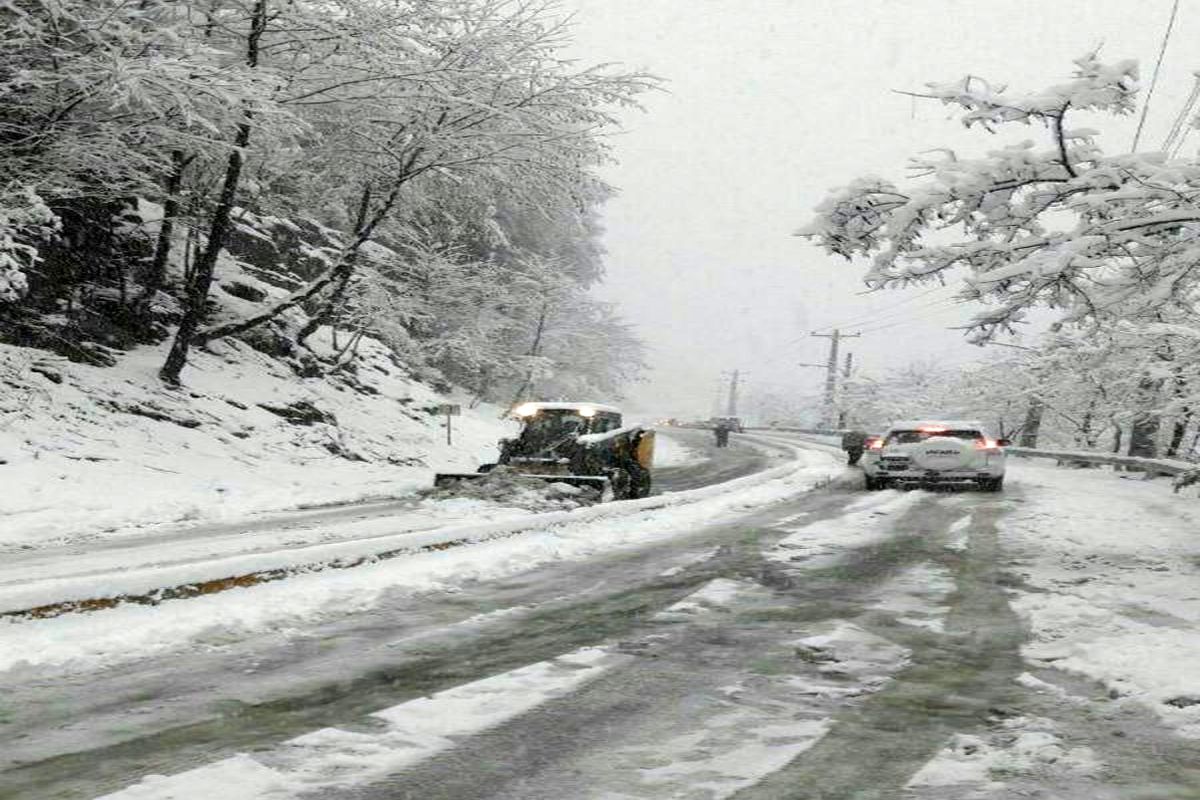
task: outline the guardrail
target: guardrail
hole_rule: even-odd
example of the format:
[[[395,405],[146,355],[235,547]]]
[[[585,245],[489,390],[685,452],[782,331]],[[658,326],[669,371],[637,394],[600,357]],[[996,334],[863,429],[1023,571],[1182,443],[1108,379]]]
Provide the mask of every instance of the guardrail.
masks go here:
[[[1185,487],[1200,482],[1200,464],[1174,459],[1156,459],[1108,453],[1017,447],[1007,447],[1007,453],[1022,457],[1052,459],[1059,463],[1114,466],[1123,467],[1142,472],[1149,476],[1160,475],[1176,478],[1174,487],[1176,492]]]

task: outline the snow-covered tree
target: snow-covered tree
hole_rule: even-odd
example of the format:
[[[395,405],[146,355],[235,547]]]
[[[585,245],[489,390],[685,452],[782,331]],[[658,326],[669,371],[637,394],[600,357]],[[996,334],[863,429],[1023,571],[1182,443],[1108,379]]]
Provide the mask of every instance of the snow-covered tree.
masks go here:
[[[973,76],[949,84],[932,84],[920,95],[960,109],[963,125],[1001,134],[1017,125],[1042,127],[1042,145],[1028,140],[1007,144],[973,157],[942,148],[911,160],[912,178],[903,185],[879,178],[861,178],[835,191],[819,206],[816,220],[799,232],[836,255],[870,258],[865,278],[869,286],[884,287],[934,281],[958,285],[962,299],[981,302],[983,308],[967,324],[975,341],[986,343],[1014,330],[1038,305],[1059,311],[1059,320],[1028,359],[1002,359],[1008,401],[992,394],[991,401],[1008,407],[1016,396],[1024,401],[1023,440],[1034,441],[1041,421],[1050,421],[1053,436],[1096,447],[1101,429],[1113,434],[1113,447],[1143,456],[1180,451],[1195,409],[1192,387],[1200,294],[1200,162],[1156,152],[1106,154],[1099,145],[1100,132],[1076,121],[1134,112],[1139,86],[1136,62],[1105,63],[1092,54],[1078,59],[1072,80],[1034,92],[1013,92]],[[979,372],[974,391],[986,398],[987,372]]]
[[[59,220],[31,186],[11,186],[0,188],[0,305],[15,303],[24,296],[28,288],[28,272],[36,266],[38,259],[37,242],[53,234]]]
[[[392,63],[389,74],[335,82],[335,88],[321,93],[303,92],[289,102],[317,107],[306,115],[322,138],[312,152],[322,193],[342,192],[352,221],[345,245],[326,271],[286,299],[246,319],[219,324],[196,334],[201,342],[247,330],[329,290],[323,315],[340,301],[352,277],[361,246],[382,234],[412,183],[428,176],[472,186],[471,191],[506,195],[532,205],[569,200],[587,206],[606,190],[592,171],[607,159],[607,145],[599,133],[616,125],[614,109],[634,104],[634,98],[652,84],[645,75],[616,73],[602,67],[578,69],[563,53],[566,26],[550,4],[462,0],[452,3],[412,2],[407,10],[424,8],[426,13],[411,15],[424,23],[420,47],[413,47],[409,36],[402,37],[403,69]],[[383,48],[394,56],[402,55],[395,49]]]
[[[1043,127],[1043,144],[1027,140],[971,157],[942,148],[912,159],[913,179],[904,185],[874,177],[860,178],[833,192],[819,207],[816,220],[799,232],[838,256],[871,258],[865,281],[875,287],[958,279],[962,297],[988,304],[970,323],[978,340],[988,339],[1024,320],[1029,309],[1042,304],[1062,311],[1064,322],[1094,327],[1116,318],[1149,318],[1162,313],[1192,314],[1200,275],[1200,164],[1159,153],[1103,153],[1095,129],[1075,126],[1071,120],[1080,113],[1123,115],[1133,112],[1139,83],[1136,61],[1103,63],[1093,54],[1077,60],[1073,79],[1036,92],[1012,92],[972,76],[947,84],[930,84],[924,95],[960,109],[962,124],[988,133],[1018,126]]]
[[[541,380],[604,383],[623,371],[600,357],[606,348],[630,351],[629,331],[586,292],[601,273],[596,210],[610,193],[594,171],[610,157],[605,133],[615,125],[614,113],[654,84],[645,75],[577,64],[566,56],[567,18],[554,3],[507,0],[15,0],[0,7],[5,33],[0,49],[0,313],[26,327],[17,339],[62,342],[65,350],[96,335],[107,345],[160,341],[178,324],[163,378],[175,382],[195,345],[269,325],[254,341],[297,340],[327,326],[312,354],[342,367],[365,335],[383,340],[416,368],[438,369],[491,400]],[[230,276],[244,270],[290,292],[284,297],[249,288],[257,307],[221,302]],[[560,344],[586,319],[592,338],[569,347]]]

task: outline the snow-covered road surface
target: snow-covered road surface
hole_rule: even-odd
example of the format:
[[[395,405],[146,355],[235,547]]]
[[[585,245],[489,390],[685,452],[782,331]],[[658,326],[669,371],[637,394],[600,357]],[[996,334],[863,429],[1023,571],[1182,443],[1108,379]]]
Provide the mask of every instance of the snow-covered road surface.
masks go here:
[[[1015,460],[1005,495],[861,492],[851,471],[829,486],[766,500],[752,488],[712,520],[673,508],[627,517],[587,551],[559,536],[554,553],[495,570],[500,548],[486,571],[438,574],[417,594],[396,574],[357,578],[365,599],[333,613],[278,617],[263,626],[208,597],[143,609],[147,627],[186,608],[209,628],[173,647],[154,647],[168,632],[160,630],[120,660],[104,649],[0,673],[0,691],[10,699],[0,729],[0,797],[283,798],[318,791],[327,798],[949,798],[982,797],[1113,798],[1200,797],[1200,744],[1194,737],[1200,691],[1200,652],[1194,640],[1200,549],[1197,503],[1157,484]],[[357,571],[281,582],[274,603],[286,603]],[[73,636],[97,635],[104,613],[73,617]]]
[[[82,540],[67,536],[35,547],[8,552],[0,563],[0,614],[104,598],[145,597],[157,591],[275,570],[307,569],[373,557],[380,553],[451,540],[467,525],[484,536],[520,525],[538,510],[550,510],[467,497],[413,496],[409,498],[305,511],[233,523],[137,528]],[[656,494],[688,491],[708,487],[778,466],[792,451],[767,439],[740,440],[730,449],[716,449],[706,431],[668,431],[661,437],[671,458],[656,474]],[[433,531],[434,538],[410,535]]]

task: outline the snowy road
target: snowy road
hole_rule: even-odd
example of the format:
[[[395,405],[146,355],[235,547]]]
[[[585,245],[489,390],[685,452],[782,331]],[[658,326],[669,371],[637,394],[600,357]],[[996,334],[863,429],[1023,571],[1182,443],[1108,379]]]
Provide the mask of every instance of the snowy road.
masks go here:
[[[191,582],[215,580],[275,568],[289,568],[373,553],[373,542],[396,540],[400,536],[472,523],[514,521],[532,514],[529,508],[477,501],[417,497],[255,517],[247,521],[135,528],[115,531],[106,537],[76,538],[65,534],[51,543],[29,548],[11,548],[0,562],[0,613],[20,611],[62,601],[81,601],[123,594],[138,595]],[[685,491],[721,483],[761,471],[775,464],[784,452],[767,440],[741,437],[728,449],[715,449],[708,431],[672,430],[663,435],[673,456],[656,474],[656,493]]]
[[[359,604],[304,616],[282,612],[361,570],[299,578],[245,590],[240,617],[229,595],[40,622],[48,638],[74,634],[129,642],[133,652],[77,647],[72,658],[14,667],[1,674],[0,797],[281,798],[319,792],[328,798],[928,798],[993,797],[1117,798],[1200,797],[1200,636],[1200,539],[1196,503],[1154,484],[1015,461],[1005,495],[867,492],[829,454],[808,453],[806,478],[784,488],[749,487],[733,502],[649,511],[541,542],[528,538],[478,546],[477,556],[438,554],[453,570],[412,592],[396,564],[374,579],[354,577]],[[165,624],[176,631],[194,625],[196,634],[174,647],[152,647],[118,626]],[[819,473],[842,476],[823,486]],[[440,569],[428,558],[421,574]]]

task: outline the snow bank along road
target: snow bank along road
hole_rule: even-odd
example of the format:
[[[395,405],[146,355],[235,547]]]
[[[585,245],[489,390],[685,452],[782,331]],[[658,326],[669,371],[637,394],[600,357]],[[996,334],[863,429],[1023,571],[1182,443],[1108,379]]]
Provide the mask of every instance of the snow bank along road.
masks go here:
[[[143,601],[196,594],[288,576],[291,572],[329,566],[352,566],[371,559],[517,531],[531,523],[536,507],[460,497],[420,497],[405,500],[374,502],[267,517],[250,523],[173,526],[161,530],[134,528],[84,540],[64,535],[58,543],[9,549],[0,565],[0,616],[32,612],[45,617],[65,611],[103,607],[131,597]],[[665,464],[658,474],[658,492],[689,492],[753,474],[777,465],[792,449],[750,436],[728,449],[713,448],[705,431],[673,431],[664,437]]]
[[[867,492],[825,452],[812,449],[790,473],[707,499],[341,571],[313,574],[207,597],[12,624],[1,635],[27,657],[0,671],[1,798],[288,798],[319,792],[326,798],[943,798],[984,797],[1125,798],[1200,797],[1200,539],[1196,503],[1156,484],[1014,461],[1005,495]]]

